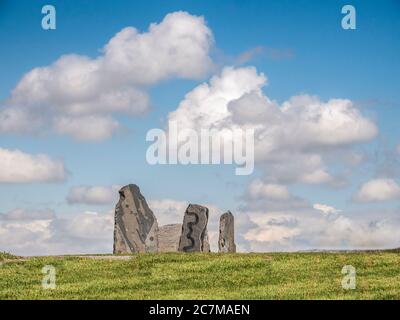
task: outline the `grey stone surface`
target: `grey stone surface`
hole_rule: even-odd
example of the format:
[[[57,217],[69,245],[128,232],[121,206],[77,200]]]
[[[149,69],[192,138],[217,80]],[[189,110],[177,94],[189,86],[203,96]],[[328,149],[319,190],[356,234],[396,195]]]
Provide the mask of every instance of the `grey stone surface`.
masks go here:
[[[158,248],[158,227],[157,220],[147,203],[138,186],[133,184],[125,186],[119,191],[120,197],[115,209],[114,245],[114,254],[121,253],[152,252],[157,252]]]
[[[209,211],[206,207],[199,205],[194,204],[190,204],[186,210],[183,221],[182,232],[180,238],[179,247],[179,251],[186,252],[210,252],[208,241],[207,231],[208,215]]]
[[[170,224],[159,227],[158,240],[159,243],[158,252],[177,252],[179,247],[179,243],[182,229],[182,224]]]
[[[203,252],[211,252],[209,241],[208,233],[207,228],[205,234],[203,241]]]
[[[236,252],[236,247],[234,239],[234,218],[233,214],[229,211],[220,216],[219,237],[218,246],[219,248],[219,252]]]

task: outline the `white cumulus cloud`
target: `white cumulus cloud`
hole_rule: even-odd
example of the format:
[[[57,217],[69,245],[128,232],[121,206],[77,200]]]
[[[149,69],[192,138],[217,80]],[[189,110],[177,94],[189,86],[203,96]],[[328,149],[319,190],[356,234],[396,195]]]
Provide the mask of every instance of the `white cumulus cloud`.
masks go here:
[[[363,202],[386,201],[391,200],[400,199],[400,187],[398,183],[392,179],[383,178],[379,179],[374,179],[367,182],[362,185],[356,194],[354,198],[358,201]]]
[[[320,211],[325,215],[328,215],[338,213],[342,211],[331,206],[323,204],[322,204],[317,203],[313,205],[313,208]]]
[[[243,232],[244,240],[249,251],[290,251],[320,249],[318,250],[380,249],[397,248],[400,242],[400,226],[399,211],[373,211],[353,212],[329,214],[320,214],[311,208],[301,210],[261,211],[246,211],[239,214],[248,216],[253,225],[249,225]],[[322,209],[326,210],[325,205]]]
[[[261,197],[274,200],[288,200],[291,196],[286,186],[282,185],[274,184],[266,184],[260,180],[256,179],[250,184],[248,188],[248,193],[250,198],[257,199]]]
[[[44,154],[30,155],[32,154],[25,153],[19,150],[11,150],[0,148],[0,183],[17,183],[40,182],[59,181],[64,179],[66,175],[64,165],[61,160],[55,160]]]
[[[121,186],[117,185],[110,186],[75,186],[70,189],[67,198],[68,203],[75,204],[88,204],[99,205],[106,204],[111,205],[115,204],[118,200],[119,195],[118,192]]]
[[[121,125],[116,120],[111,117],[105,116],[83,116],[81,117],[61,117],[54,119],[54,128],[57,133],[62,134],[67,134],[73,136],[76,140],[85,141],[101,141],[110,138],[113,134]]]
[[[98,57],[92,58],[75,54],[63,55],[51,65],[35,68],[24,75],[12,91],[4,106],[0,110],[0,133],[25,133],[27,128],[39,130],[52,127],[56,133],[70,135],[77,140],[96,141],[109,138],[119,127],[119,123],[113,116],[121,113],[130,116],[140,115],[149,110],[148,86],[165,79],[176,78],[197,79],[207,74],[213,66],[209,53],[214,40],[211,31],[207,26],[203,17],[195,16],[185,12],[169,13],[160,23],[152,23],[147,32],[141,32],[133,27],[124,28],[109,40]]]
[[[113,216],[112,212],[105,213],[89,212],[74,214],[67,218],[60,217],[42,210],[17,209],[0,216],[0,251],[4,251],[11,252],[18,255],[45,255],[99,253],[111,253],[113,244]]]
[[[295,96],[280,104],[266,96],[262,90],[267,81],[266,76],[262,73],[258,73],[254,67],[245,67],[239,68],[225,67],[220,74],[212,77],[209,83],[204,83],[191,90],[180,103],[176,110],[169,114],[169,120],[177,123],[179,129],[192,129],[200,132],[201,129],[233,130],[240,129],[255,129],[255,158],[258,163],[265,165],[268,181],[276,183],[301,182],[310,184],[327,183],[336,183],[335,179],[329,171],[324,158],[326,153],[337,148],[345,148],[361,142],[367,142],[377,135],[377,127],[372,121],[365,117],[361,113],[349,99],[331,99],[327,101],[321,101],[317,96],[305,95]]]

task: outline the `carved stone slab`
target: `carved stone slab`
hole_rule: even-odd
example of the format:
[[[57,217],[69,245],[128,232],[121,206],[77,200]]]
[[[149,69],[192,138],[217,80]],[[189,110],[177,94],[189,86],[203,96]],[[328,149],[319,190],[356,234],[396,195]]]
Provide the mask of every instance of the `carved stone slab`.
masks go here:
[[[125,186],[119,191],[120,197],[119,201],[116,206],[115,213],[114,242],[114,254],[121,253],[152,252],[157,252],[158,248],[158,227],[157,220],[147,203],[138,186],[133,184]]]
[[[220,216],[219,238],[218,244],[219,250],[219,252],[236,252],[236,246],[234,240],[234,218],[233,214],[229,211]]]
[[[159,227],[158,241],[159,243],[158,252],[177,252],[179,247],[179,243],[182,229],[182,224],[168,224],[170,225],[166,225]]]
[[[209,211],[206,207],[199,205],[194,204],[190,204],[186,210],[183,221],[182,230],[179,245],[179,251],[186,252],[209,252],[209,248],[207,232],[208,215]]]

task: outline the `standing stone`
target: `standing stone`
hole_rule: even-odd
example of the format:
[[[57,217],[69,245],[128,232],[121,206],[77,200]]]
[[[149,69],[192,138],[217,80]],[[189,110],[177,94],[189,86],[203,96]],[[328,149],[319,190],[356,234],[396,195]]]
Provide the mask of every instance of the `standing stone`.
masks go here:
[[[138,186],[133,184],[125,186],[119,191],[120,197],[119,201],[116,206],[115,213],[114,244],[114,254],[123,253],[152,252],[157,252],[158,248],[158,226],[156,218],[147,203]]]
[[[209,246],[207,232],[208,215],[209,209],[203,206],[194,204],[190,204],[186,210],[183,221],[182,230],[179,245],[179,251],[186,252],[209,252]]]
[[[179,243],[182,229],[182,224],[170,224],[159,227],[158,240],[159,243],[158,252],[177,252],[179,247]]]
[[[219,250],[219,252],[224,252],[222,253],[231,252],[236,252],[236,246],[234,240],[234,218],[233,214],[229,211],[225,213],[220,217],[219,238],[218,244]]]
[[[209,242],[208,231],[206,230],[203,242],[203,252],[211,252]]]

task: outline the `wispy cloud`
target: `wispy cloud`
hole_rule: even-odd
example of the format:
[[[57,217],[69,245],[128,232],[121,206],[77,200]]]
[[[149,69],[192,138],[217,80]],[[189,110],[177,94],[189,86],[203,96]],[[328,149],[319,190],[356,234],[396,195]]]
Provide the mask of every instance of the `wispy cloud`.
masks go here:
[[[239,64],[243,64],[253,60],[257,58],[263,58],[277,61],[295,59],[295,54],[293,49],[287,48],[277,48],[261,46],[257,46],[246,51],[241,54],[237,57],[237,61]]]

